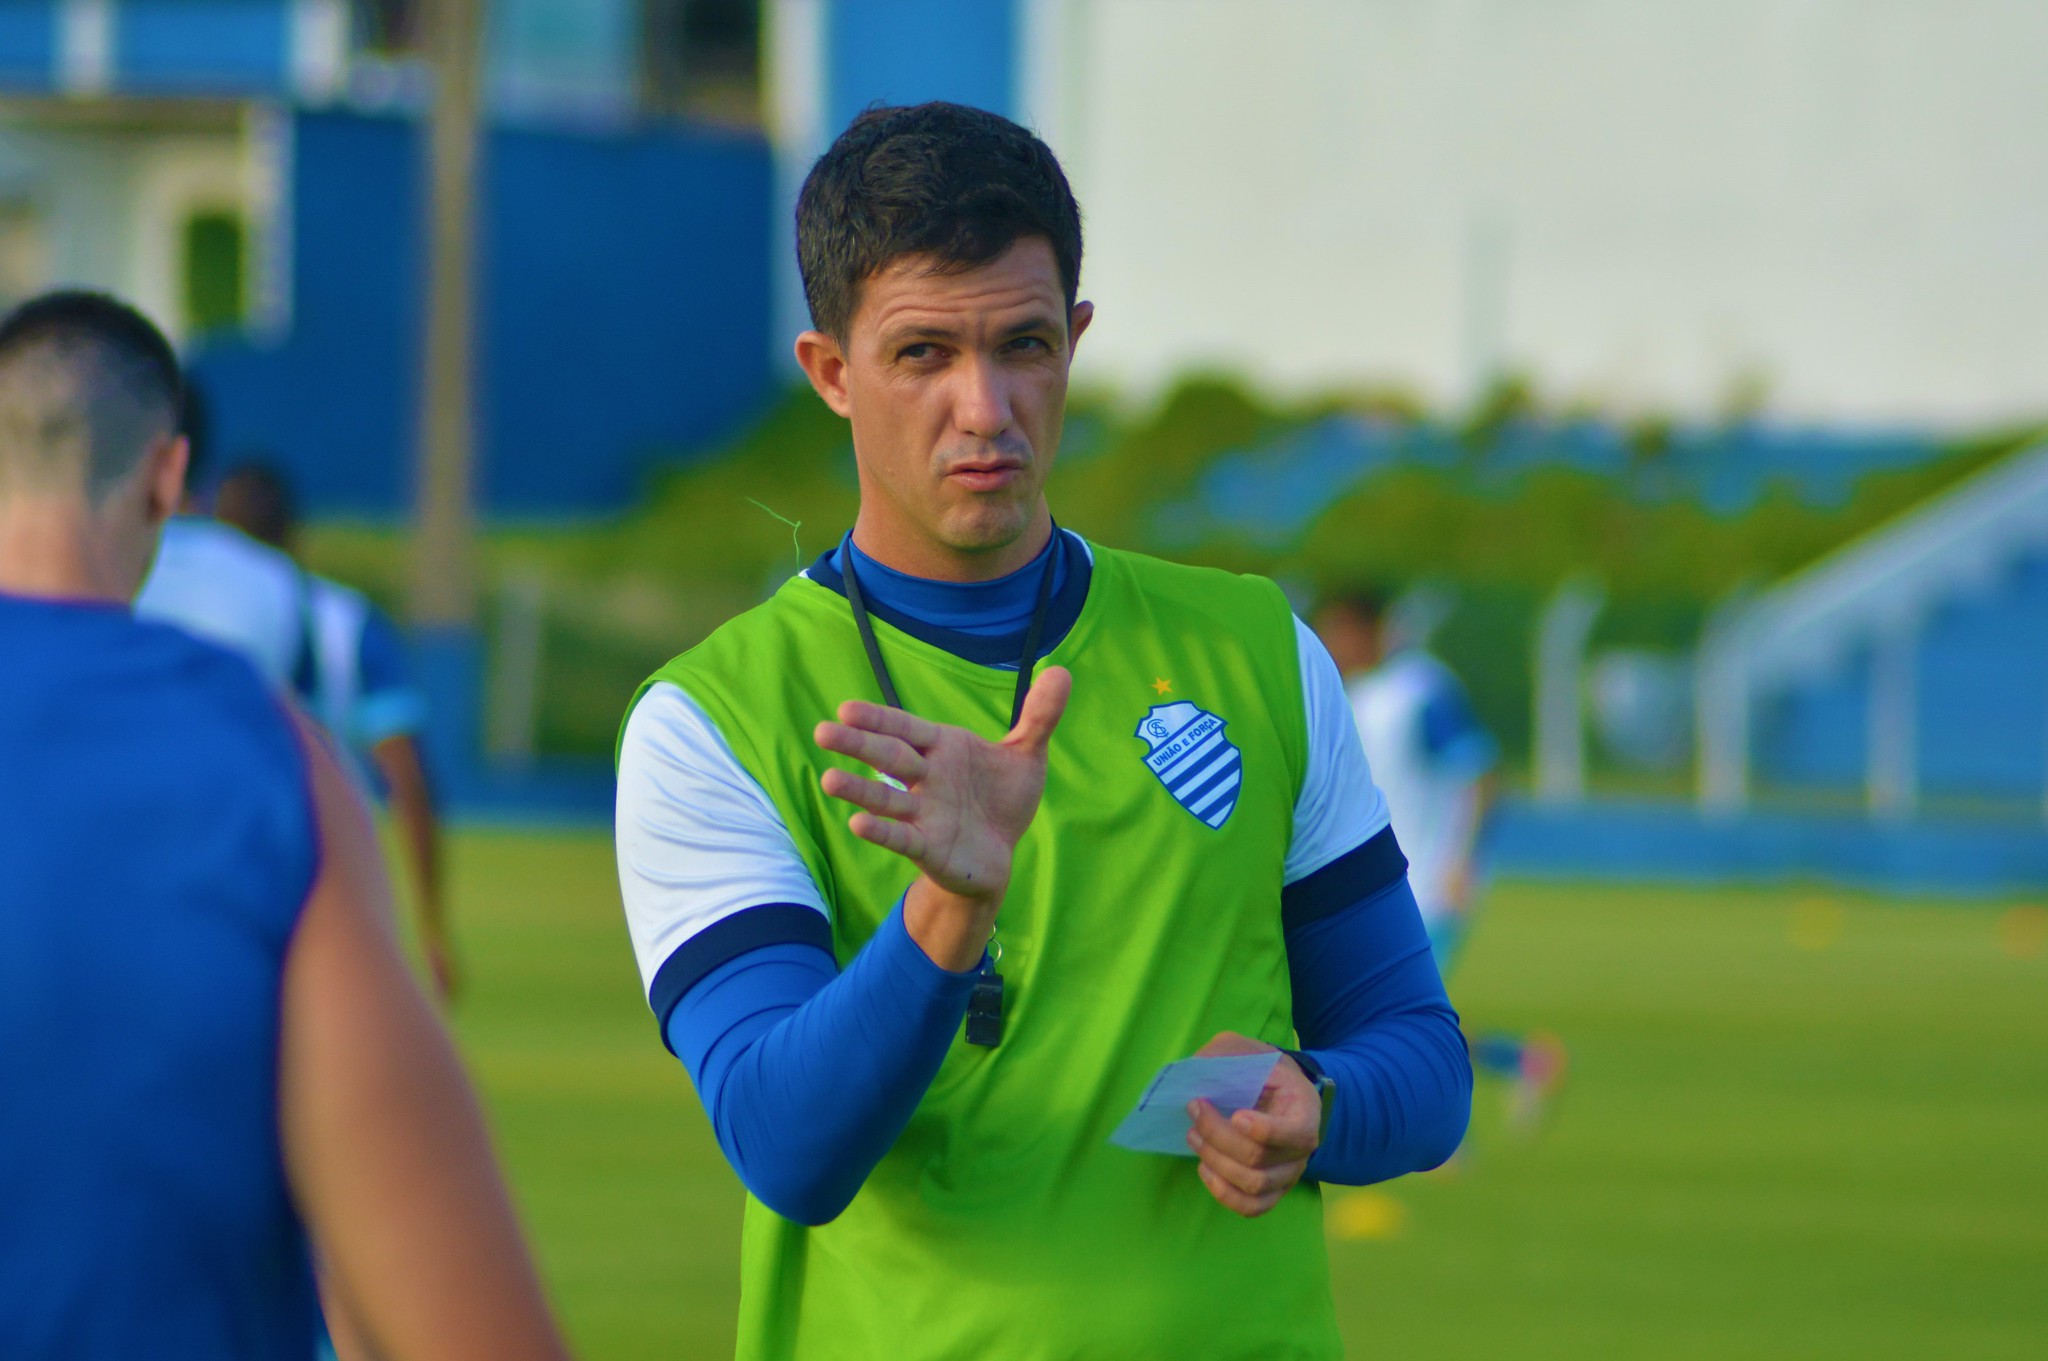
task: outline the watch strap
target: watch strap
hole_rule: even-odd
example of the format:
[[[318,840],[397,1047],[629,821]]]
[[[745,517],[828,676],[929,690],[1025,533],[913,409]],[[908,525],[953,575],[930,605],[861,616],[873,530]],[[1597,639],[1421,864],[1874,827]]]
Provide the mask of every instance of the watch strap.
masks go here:
[[[1280,1051],[1292,1060],[1316,1090],[1320,1105],[1318,1134],[1319,1144],[1326,1139],[1337,1083],[1313,1056],[1302,1050],[1285,1049]]]

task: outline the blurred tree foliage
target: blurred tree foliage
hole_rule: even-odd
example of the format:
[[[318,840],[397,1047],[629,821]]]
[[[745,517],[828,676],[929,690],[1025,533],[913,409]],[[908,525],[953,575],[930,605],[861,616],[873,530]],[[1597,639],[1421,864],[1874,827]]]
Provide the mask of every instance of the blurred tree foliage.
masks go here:
[[[1341,393],[1289,404],[1275,403],[1226,378],[1206,374],[1182,382],[1148,412],[1131,413],[1102,398],[1075,395],[1048,493],[1059,521],[1096,541],[1232,570],[1272,574],[1306,598],[1317,590],[1364,583],[1396,590],[1422,581],[1447,591],[1454,605],[1434,644],[1471,687],[1475,705],[1517,763],[1528,749],[1531,628],[1545,598],[1569,575],[1588,571],[1606,584],[1609,602],[1594,644],[1688,648],[1707,610],[1732,591],[1781,579],[2044,432],[2012,430],[1958,443],[1921,466],[1864,476],[1844,505],[1804,504],[1789,483],[1772,485],[1746,513],[1726,517],[1688,500],[1640,496],[1625,480],[1541,464],[1507,477],[1487,472],[1486,451],[1509,423],[1541,418],[1528,384],[1508,379],[1451,426],[1460,452],[1453,464],[1397,463],[1367,475],[1329,503],[1290,543],[1263,542],[1211,525],[1196,542],[1163,531],[1162,510],[1194,500],[1204,475],[1221,455],[1255,448],[1342,411],[1420,428],[1420,405],[1389,392]],[[621,706],[641,676],[755,603],[841,537],[858,508],[852,449],[846,425],[805,388],[792,390],[735,443],[658,476],[638,509],[608,525],[493,533],[486,557],[493,570],[540,571],[550,584],[542,748],[560,752],[607,752]],[[313,536],[314,562],[392,601],[399,576],[393,535],[329,530]],[[1644,419],[1627,431],[1632,463],[1648,467],[1668,453],[1670,423]]]

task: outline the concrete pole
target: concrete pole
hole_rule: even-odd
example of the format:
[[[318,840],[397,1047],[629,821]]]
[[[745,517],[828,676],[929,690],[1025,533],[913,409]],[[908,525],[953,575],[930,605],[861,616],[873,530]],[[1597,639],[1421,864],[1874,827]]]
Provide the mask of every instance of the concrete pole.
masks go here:
[[[434,101],[428,129],[425,302],[410,599],[415,667],[429,710],[427,750],[444,797],[463,800],[481,766],[483,658],[477,619],[477,560],[474,497],[474,225],[479,133],[479,69],[484,0],[435,0],[423,7],[427,44],[434,67]]]
[[[1698,800],[1703,812],[1711,816],[1730,817],[1746,810],[1750,791],[1749,759],[1751,702],[1748,643],[1750,624],[1748,611],[1738,597],[1722,604],[1701,634],[1695,667],[1695,724],[1698,747]]]
[[[1919,630],[1914,620],[1898,620],[1887,623],[1877,635],[1872,661],[1867,734],[1867,800],[1872,815],[1898,820],[1911,817],[1917,808],[1919,779],[1917,770]]]
[[[1604,603],[1604,591],[1590,579],[1573,578],[1562,585],[1545,607],[1539,621],[1536,650],[1535,725],[1536,794],[1545,803],[1578,803],[1585,796],[1585,765],[1583,703],[1586,644]]]
[[[427,44],[436,77],[429,131],[426,306],[416,496],[412,618],[423,629],[471,629],[476,616],[473,430],[474,209],[478,135],[478,91],[483,0],[436,0],[423,8]]]
[[[811,325],[796,258],[794,210],[801,184],[838,129],[827,127],[830,96],[827,44],[830,0],[766,0],[761,9],[766,108],[774,159],[775,197],[772,230],[774,272],[772,278],[770,348],[776,371],[792,382],[803,381],[792,350],[795,337]]]

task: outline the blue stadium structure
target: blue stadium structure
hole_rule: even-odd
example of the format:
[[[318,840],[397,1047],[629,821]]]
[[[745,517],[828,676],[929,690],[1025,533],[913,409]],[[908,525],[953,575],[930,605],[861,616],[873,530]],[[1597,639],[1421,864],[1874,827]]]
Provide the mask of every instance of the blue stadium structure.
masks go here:
[[[803,172],[835,133],[869,104],[947,98],[1029,118],[1050,60],[1039,0],[493,0],[484,48],[485,120],[478,225],[478,508],[495,519],[611,513],[629,505],[653,467],[735,431],[790,377],[786,339],[803,320],[787,212]],[[175,334],[216,410],[214,447],[223,463],[261,452],[292,474],[311,513],[398,519],[412,498],[423,289],[423,126],[431,73],[417,55],[419,0],[12,0],[0,6],[0,305],[59,282],[109,287],[136,300]],[[1727,609],[1703,644],[1696,691],[1703,785],[1700,806],[1557,802],[1510,806],[1496,843],[1503,864],[1539,872],[1814,874],[1889,883],[1997,885],[2048,880],[2048,492],[2039,452],[1995,470],[1794,580]],[[1626,481],[1637,494],[1738,512],[1779,479],[1811,503],[1836,503],[1868,472],[1911,465],[1939,451],[1929,439],[1884,430],[1678,429],[1660,458],[1645,464],[1609,425],[1509,422],[1474,474],[1485,480],[1559,464]],[[1218,463],[1158,527],[1193,541],[1223,526],[1253,542],[1283,542],[1375,467],[1459,458],[1451,432],[1338,416]],[[584,782],[496,791],[498,806],[605,808],[610,783],[595,771]]]
[[[2048,549],[2048,444],[2008,458],[1755,597],[1730,602],[1700,640],[1695,684],[1700,782],[1698,805],[1575,801],[1517,805],[1503,819],[1497,849],[1504,862],[1532,872],[1753,879],[1817,878],[1897,889],[2008,892],[2048,884]]]
[[[290,473],[312,512],[392,519],[410,503],[424,259],[422,118],[431,78],[416,54],[418,5],[301,0],[18,0],[0,7],[0,94],[8,97],[0,157],[0,302],[61,282],[107,287],[135,299],[178,337],[216,415],[214,444],[224,462],[260,452]],[[650,51],[640,27],[662,6],[638,0],[499,0],[485,35],[486,134],[478,215],[480,505],[487,514],[522,516],[612,512],[631,501],[655,460],[720,439],[754,414],[777,380],[770,345],[772,154],[760,128],[745,126],[754,75],[746,52],[742,97],[694,118],[691,96],[718,83],[654,68],[705,56],[682,41]]]

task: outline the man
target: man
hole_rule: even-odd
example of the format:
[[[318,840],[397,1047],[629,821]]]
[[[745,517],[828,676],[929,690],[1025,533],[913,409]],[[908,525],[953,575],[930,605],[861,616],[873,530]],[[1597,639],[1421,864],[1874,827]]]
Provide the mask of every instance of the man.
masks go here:
[[[316,730],[287,711],[245,660],[129,613],[164,521],[180,501],[188,449],[176,432],[181,378],[168,344],[143,317],[106,296],[66,291],[31,301],[0,323],[0,756],[0,1094],[0,1356],[82,1358],[310,1358],[318,1329],[311,1251],[317,1246],[331,1303],[380,1358],[560,1358],[565,1354],[538,1290],[467,1082],[447,1038],[407,974],[388,929],[389,898],[371,825]]]
[[[620,746],[618,851],[626,910],[650,1003],[748,1190],[740,1330],[742,1357],[1339,1356],[1316,1181],[1371,1182],[1441,1163],[1461,1138],[1469,1109],[1470,1067],[1330,661],[1269,582],[1183,568],[1092,545],[1054,527],[1042,489],[1059,441],[1071,356],[1094,311],[1078,298],[1080,215],[1056,159],[1028,132],[993,114],[935,103],[863,114],[813,167],[798,202],[798,250],[814,325],[796,353],[818,395],[850,422],[862,500],[851,535],[774,596],[656,674],[627,715]],[[1194,1102],[1186,1162],[1105,1142],[1162,1064],[1197,1051],[1276,1054],[1257,1106],[1228,1116]]]
[[[300,568],[303,597],[302,621],[308,665],[301,697],[311,712],[338,738],[363,775],[363,784],[383,790],[410,857],[423,953],[441,996],[452,1001],[460,985],[441,883],[440,827],[420,741],[426,718],[425,698],[412,681],[404,643],[393,621],[357,590]],[[247,464],[228,473],[215,494],[215,519],[297,562],[297,521],[291,492],[280,474],[265,465]]]
[[[425,718],[424,701],[409,681],[402,642],[390,622],[358,592],[305,571],[291,556],[292,514],[287,490],[274,473],[247,466],[225,477],[216,493],[216,517],[182,514],[167,525],[158,559],[135,604],[140,617],[171,623],[247,656],[272,683],[291,694],[336,737],[366,788],[363,757],[382,781],[410,856],[421,950],[441,999],[452,1002],[459,988],[459,975],[440,874],[439,825],[417,736]]]
[[[1496,795],[1498,746],[1478,720],[1457,675],[1423,647],[1402,636],[1385,592],[1360,589],[1331,595],[1315,613],[1316,629],[1343,677],[1359,736],[1408,855],[1410,881],[1441,971],[1449,976],[1469,930],[1481,882],[1479,855],[1484,827]],[[1493,1033],[1477,1037],[1471,1046],[1477,1067],[1512,1081],[1509,1109],[1512,1125],[1533,1128],[1565,1070],[1565,1050],[1555,1036],[1539,1031],[1524,1036]]]

